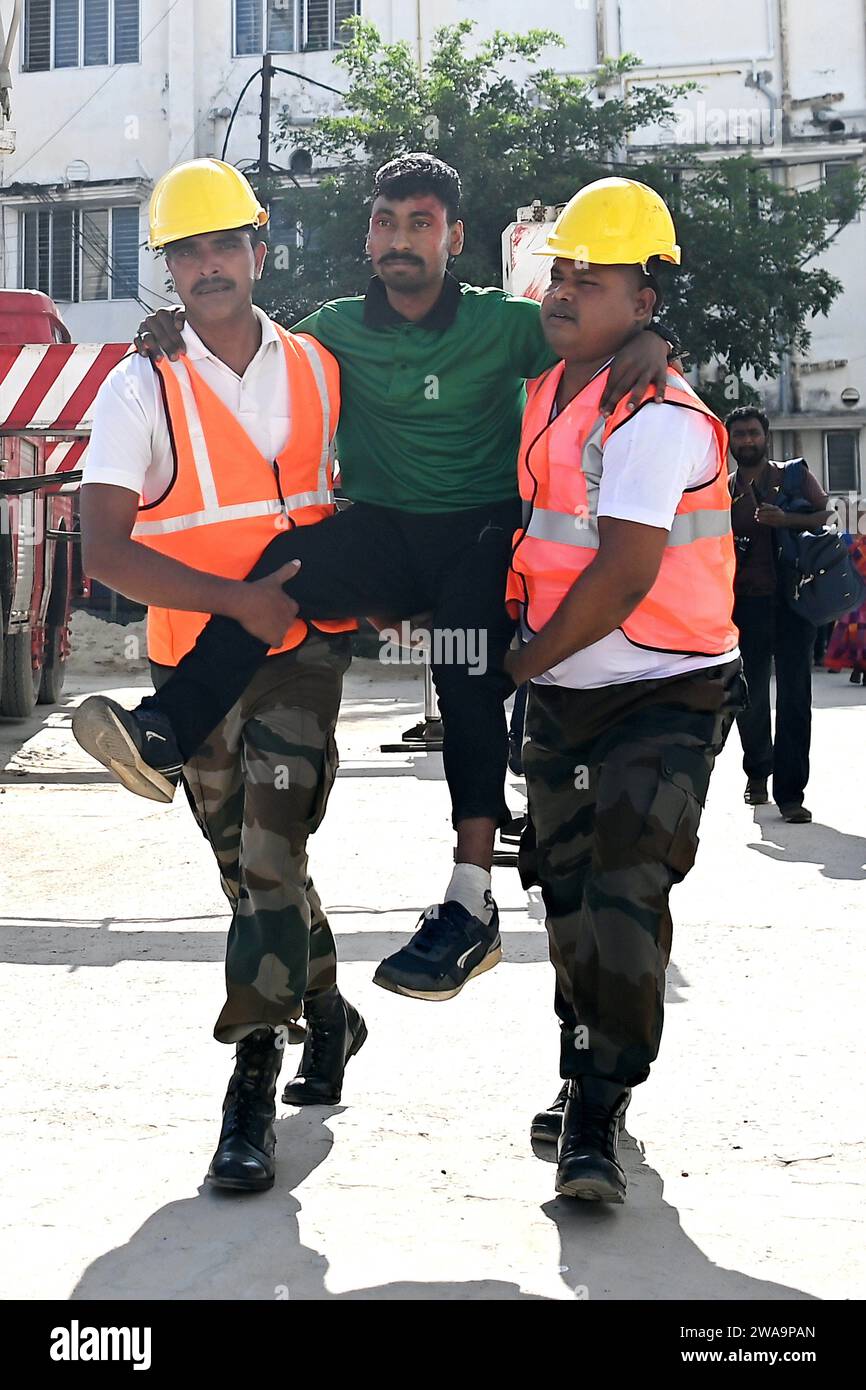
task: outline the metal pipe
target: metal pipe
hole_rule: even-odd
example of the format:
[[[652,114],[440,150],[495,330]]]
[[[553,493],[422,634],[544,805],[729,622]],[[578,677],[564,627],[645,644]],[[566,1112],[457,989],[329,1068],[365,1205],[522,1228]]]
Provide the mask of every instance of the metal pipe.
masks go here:
[[[9,95],[12,85],[10,66],[16,37],[20,22],[21,12],[21,0],[14,0],[8,35],[4,35],[2,20],[0,18],[0,40],[3,46],[2,59],[0,59],[0,109],[7,121],[11,114]]]
[[[606,11],[605,0],[595,0],[595,28],[596,62],[599,67],[603,64],[606,54]]]
[[[777,128],[777,115],[781,105],[780,99],[762,80],[762,73],[757,71],[753,68],[752,73],[745,79],[745,85],[754,87],[760,93],[765,96],[769,103],[771,118],[770,143],[775,143]]]
[[[779,52],[781,71],[781,104],[782,138],[783,144],[790,139],[791,121],[790,54],[788,35],[788,0],[777,0],[778,6],[779,40]]]

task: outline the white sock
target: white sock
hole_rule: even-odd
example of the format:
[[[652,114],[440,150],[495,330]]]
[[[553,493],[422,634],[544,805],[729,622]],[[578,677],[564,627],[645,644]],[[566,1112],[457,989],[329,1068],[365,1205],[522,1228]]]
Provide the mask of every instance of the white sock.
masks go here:
[[[460,863],[455,865],[445,896],[445,901],[458,901],[474,916],[486,925],[490,922],[493,910],[493,902],[491,894],[491,874],[479,866],[469,863]]]

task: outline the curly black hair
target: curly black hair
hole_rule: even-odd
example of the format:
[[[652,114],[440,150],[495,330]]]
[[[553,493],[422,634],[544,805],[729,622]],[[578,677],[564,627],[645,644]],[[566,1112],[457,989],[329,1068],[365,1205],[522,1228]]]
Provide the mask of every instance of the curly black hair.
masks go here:
[[[414,195],[432,195],[444,205],[449,223],[455,222],[459,215],[462,190],[459,176],[456,170],[435,156],[425,152],[411,152],[397,157],[380,167],[375,174],[372,193],[372,199],[382,196],[402,201]]]
[[[757,419],[762,426],[765,435],[769,435],[770,427],[769,417],[763,410],[753,405],[744,405],[734,409],[725,419],[725,427],[729,431],[733,423],[750,419]]]

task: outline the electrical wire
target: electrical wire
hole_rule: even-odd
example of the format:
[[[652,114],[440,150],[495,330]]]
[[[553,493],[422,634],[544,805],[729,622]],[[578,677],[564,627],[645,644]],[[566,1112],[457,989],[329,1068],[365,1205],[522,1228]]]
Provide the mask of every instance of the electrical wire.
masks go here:
[[[66,120],[34,150],[27,157],[10,175],[10,181],[71,123],[127,64],[116,64],[113,69],[103,81]],[[173,0],[167,9],[147,32],[139,37],[139,50],[144,42],[168,17],[181,0]]]
[[[95,238],[88,237],[83,228],[83,215],[72,219],[73,234],[73,244],[97,271],[107,270],[113,281],[123,282],[123,276],[109,250],[107,237],[104,244]],[[66,205],[46,191],[34,189],[41,202],[62,208]],[[149,303],[136,292],[126,297],[133,298],[146,313],[155,313],[156,306]],[[171,305],[173,301],[155,291],[147,290]],[[83,209],[70,209],[81,213]],[[94,252],[95,256],[89,253]]]
[[[232,128],[243,97],[255,78],[264,74],[264,65],[251,74],[241,90],[231,114],[224,138],[221,159],[225,160],[228,143]],[[292,76],[311,85],[316,86],[340,96],[346,96],[345,92],[330,85],[311,78],[302,73],[271,64],[271,71]],[[287,169],[279,171],[290,173]]]
[[[98,272],[107,271],[113,281],[123,282],[123,277],[109,251],[108,238],[102,244],[96,237],[92,238],[88,237],[83,228],[83,215],[72,219],[72,228],[73,244]],[[133,298],[146,313],[155,312],[155,306],[148,303],[136,293],[127,296]],[[42,200],[52,204],[61,205],[59,200],[47,195]]]
[[[311,78],[304,74],[291,70],[285,68],[272,65],[271,71],[281,73],[295,77],[311,85],[317,86],[324,89],[341,96],[345,96],[347,92]]]
[[[228,142],[236,115],[243,97],[255,78],[263,73],[263,67],[261,67],[253,72],[244,85],[236,101],[229,120],[223,143],[221,155],[221,159],[225,161]]]

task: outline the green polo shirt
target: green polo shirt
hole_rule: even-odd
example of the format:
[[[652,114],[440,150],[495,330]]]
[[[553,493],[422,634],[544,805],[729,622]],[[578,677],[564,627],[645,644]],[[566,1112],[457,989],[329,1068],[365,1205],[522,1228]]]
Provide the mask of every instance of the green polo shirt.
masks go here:
[[[539,375],[557,360],[543,336],[538,304],[494,288],[473,288],[447,275],[440,298],[423,320],[414,323],[404,319],[389,305],[383,283],[374,276],[366,295],[331,301],[293,327],[311,335],[334,354],[340,364],[342,405],[337,440],[343,490],[350,499],[421,514],[467,509],[517,496],[516,463],[527,380]]]

